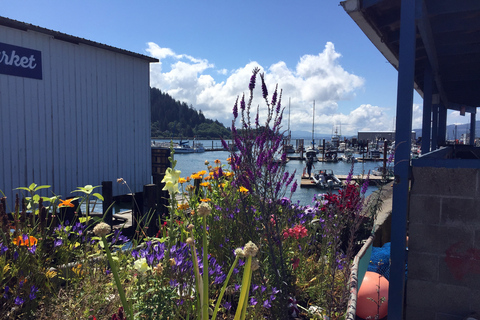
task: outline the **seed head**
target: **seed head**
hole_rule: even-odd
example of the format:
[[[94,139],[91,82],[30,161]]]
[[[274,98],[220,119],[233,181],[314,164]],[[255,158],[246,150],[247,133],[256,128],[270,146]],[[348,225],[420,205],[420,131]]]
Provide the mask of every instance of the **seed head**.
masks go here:
[[[258,252],[258,247],[251,241],[250,241],[245,245],[244,250],[245,257],[255,257]]]
[[[211,212],[211,208],[209,204],[205,202],[203,202],[198,206],[197,211],[197,212],[200,217],[204,217],[208,216]]]
[[[102,237],[107,235],[111,231],[111,227],[107,224],[103,222],[101,222],[95,226],[93,230],[95,235]]]
[[[245,257],[244,250],[240,248],[237,248],[235,251],[235,256],[239,256],[237,257],[241,258]]]

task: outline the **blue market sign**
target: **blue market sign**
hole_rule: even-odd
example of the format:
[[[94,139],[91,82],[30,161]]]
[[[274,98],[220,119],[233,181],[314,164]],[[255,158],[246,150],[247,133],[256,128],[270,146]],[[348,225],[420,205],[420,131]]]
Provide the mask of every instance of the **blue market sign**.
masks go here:
[[[42,79],[42,68],[41,51],[26,48],[7,44],[0,42],[0,74],[4,74],[35,79]]]

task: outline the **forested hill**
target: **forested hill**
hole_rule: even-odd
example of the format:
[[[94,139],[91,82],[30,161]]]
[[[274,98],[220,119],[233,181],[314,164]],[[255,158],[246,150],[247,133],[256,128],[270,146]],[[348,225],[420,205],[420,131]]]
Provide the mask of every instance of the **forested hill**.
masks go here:
[[[167,94],[156,88],[151,88],[151,136],[157,138],[169,138],[173,137],[188,138],[196,137],[198,139],[209,139],[222,138],[226,139],[231,138],[231,131],[218,121],[209,119],[204,116],[201,110],[196,110],[192,105],[188,106],[186,103],[177,101]]]

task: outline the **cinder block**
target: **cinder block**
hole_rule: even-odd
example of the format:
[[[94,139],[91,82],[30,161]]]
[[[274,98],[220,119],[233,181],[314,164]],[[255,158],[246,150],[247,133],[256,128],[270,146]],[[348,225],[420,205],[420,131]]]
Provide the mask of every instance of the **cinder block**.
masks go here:
[[[445,225],[458,226],[463,226],[468,229],[474,227],[480,227],[480,201],[473,198],[457,198],[445,197],[442,199],[441,210],[441,223]]]
[[[469,197],[473,198],[477,193],[477,175],[478,169],[460,168],[445,168],[423,167],[413,167],[412,170],[414,179],[414,183],[411,190],[413,194],[433,195],[454,196],[461,194],[465,197]]]
[[[435,282],[439,281],[438,280],[439,256],[435,254],[429,254],[410,252],[409,250],[408,259],[408,279],[422,280]]]
[[[436,292],[428,292],[435,296],[438,300],[438,307],[437,311],[440,313],[443,313],[451,315],[457,315],[462,317],[466,315],[470,312],[470,305],[473,293],[471,289],[460,286],[451,285],[445,284],[438,284]]]
[[[458,315],[454,315],[442,313],[436,313],[436,315],[435,320],[462,320],[465,318],[463,317]]]
[[[447,254],[448,250],[454,249],[454,246],[460,246],[464,248],[472,248],[474,244],[474,237],[475,233],[474,229],[468,228],[463,227],[465,226],[458,226],[454,227],[448,226],[439,226],[436,230],[439,237],[436,239],[437,243],[437,249],[439,253],[443,255]]]
[[[410,197],[409,220],[410,223],[416,223],[431,224],[435,225],[440,223],[440,212],[441,197],[428,195],[421,195],[411,194]]]
[[[446,254],[439,258],[438,262],[438,278],[440,283],[448,285],[461,286],[474,290],[479,290],[480,286],[480,262],[479,257],[472,256],[471,247],[468,247],[459,243],[452,246]]]
[[[408,307],[417,308],[422,308],[427,311],[434,313],[435,310],[438,310],[439,306],[439,301],[436,293],[438,284],[430,281],[418,280],[412,279],[408,279],[407,284],[407,289],[406,302]],[[411,319],[408,316],[407,319]]]
[[[431,309],[427,309],[423,307],[409,305],[408,302],[406,307],[405,314],[405,319],[412,320],[435,320],[435,310]]]
[[[422,253],[437,254],[441,254],[443,251],[439,251],[439,238],[442,236],[439,232],[439,226],[423,224],[415,223],[409,223],[409,251],[412,252]],[[394,228],[394,226],[391,227]]]

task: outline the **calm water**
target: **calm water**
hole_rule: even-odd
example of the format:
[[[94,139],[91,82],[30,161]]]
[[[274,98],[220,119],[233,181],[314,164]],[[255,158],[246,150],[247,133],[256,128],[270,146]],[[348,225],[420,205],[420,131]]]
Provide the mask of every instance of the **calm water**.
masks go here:
[[[202,153],[177,154],[173,155],[177,163],[176,169],[181,171],[181,177],[185,177],[202,170],[206,170],[205,162],[207,159],[213,166],[216,159],[220,160],[223,164],[227,164],[226,160],[229,156],[229,152],[225,151],[209,151]],[[286,165],[285,170],[292,174],[296,170],[296,179],[299,186],[292,197],[293,202],[299,201],[303,205],[310,204],[315,194],[323,193],[322,189],[308,188],[300,188],[300,178],[305,166],[305,161],[291,160]],[[318,162],[314,164],[315,168],[312,172],[319,170],[332,169],[335,174],[340,175],[347,175],[351,168],[351,163],[345,163],[341,161],[335,163],[328,163]],[[365,163],[355,163],[354,168],[354,175],[365,173],[382,164],[382,162],[367,162]],[[207,148],[211,148],[212,140],[199,141]],[[376,187],[368,187],[367,195],[376,190]],[[214,146],[221,147],[221,142],[217,140],[213,140]]]

